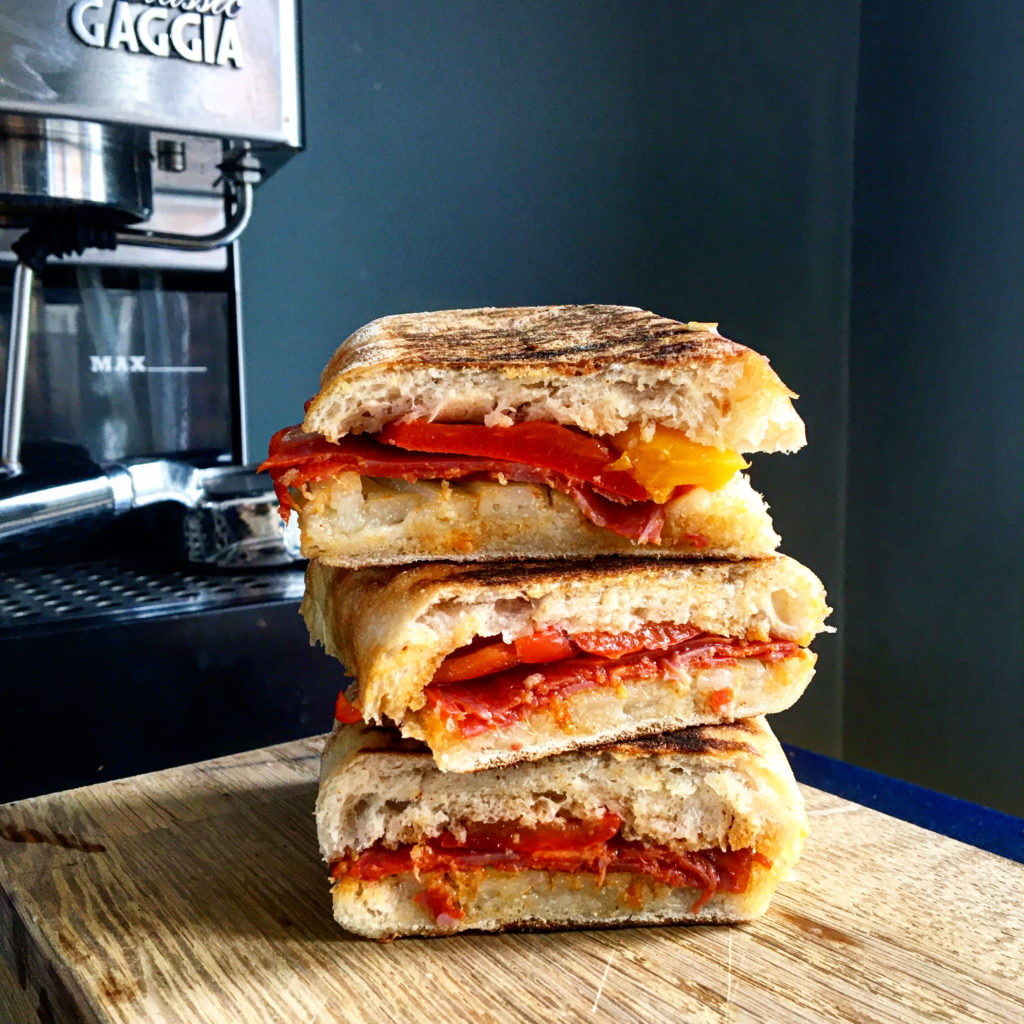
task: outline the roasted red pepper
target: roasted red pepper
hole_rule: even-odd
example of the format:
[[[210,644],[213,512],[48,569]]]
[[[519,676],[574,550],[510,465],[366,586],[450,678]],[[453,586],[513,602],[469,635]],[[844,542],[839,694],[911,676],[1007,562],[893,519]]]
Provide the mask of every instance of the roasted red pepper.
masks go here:
[[[622,820],[615,812],[607,811],[600,817],[588,820],[560,818],[533,827],[512,822],[469,823],[464,842],[447,831],[418,843],[390,849],[380,844],[332,864],[331,874],[334,879],[351,878],[373,881],[407,872],[415,875],[424,889],[419,899],[438,919],[442,914],[455,920],[465,915],[458,899],[459,876],[470,876],[481,868],[507,872],[538,870],[594,875],[599,886],[609,872],[644,875],[674,887],[700,889],[692,910],[697,911],[718,891],[737,893],[747,890],[754,863],[770,869],[771,860],[752,849],[681,851],[625,839],[619,834]]]
[[[362,721],[362,716],[360,711],[348,699],[343,689],[338,695],[335,707],[335,719],[339,722],[345,724],[351,724]]]
[[[449,727],[468,737],[524,720],[534,709],[556,706],[570,694],[602,686],[616,686],[671,674],[684,666],[695,669],[734,665],[742,658],[755,658],[769,664],[798,654],[799,644],[786,640],[753,641],[704,633],[694,626],[653,622],[633,631],[618,633],[592,632],[569,635],[551,628],[509,645],[496,638],[486,639],[453,652],[442,664],[425,691],[427,707]],[[550,644],[559,659],[538,664],[517,656],[519,645],[539,651]],[[730,687],[712,693],[711,704],[715,711],[721,711],[734,696]]]
[[[408,424],[391,424],[378,435],[347,435],[336,442],[303,432],[299,426],[284,428],[272,437],[268,457],[258,469],[271,472],[282,518],[287,522],[293,507],[291,489],[332,477],[343,472],[355,472],[365,476],[408,480],[486,478],[545,485],[570,496],[588,521],[639,543],[658,543],[664,519],[664,506],[648,500],[645,490],[624,472],[603,470],[615,453],[604,443],[572,429],[549,423],[515,425],[549,436],[556,430],[569,447],[563,458],[552,455],[550,438],[538,449],[539,459],[533,461],[526,434],[519,433],[515,442],[484,446],[493,451],[506,450],[515,453],[516,458],[405,449],[397,446],[396,438],[410,440],[410,431],[424,433],[421,420]],[[473,425],[425,425],[433,430],[450,429],[490,432],[516,428],[490,428]]]
[[[619,453],[607,443],[574,428],[547,421],[531,421],[492,427],[481,424],[445,424],[419,420],[393,421],[381,430],[378,436],[383,443],[414,451],[475,456],[521,463],[555,471],[570,480],[590,483],[606,494],[628,501],[646,501],[649,497],[645,489],[627,472],[607,468],[619,458]]]

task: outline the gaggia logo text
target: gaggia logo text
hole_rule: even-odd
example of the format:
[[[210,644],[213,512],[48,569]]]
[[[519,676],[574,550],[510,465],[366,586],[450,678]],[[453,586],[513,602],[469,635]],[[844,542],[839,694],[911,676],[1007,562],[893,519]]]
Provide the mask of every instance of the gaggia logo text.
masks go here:
[[[244,0],[144,0],[137,2],[122,0],[77,0],[69,9],[70,29],[80,41],[92,47],[149,54],[158,57],[178,57],[194,63],[241,68],[244,63],[236,19],[241,13]]]

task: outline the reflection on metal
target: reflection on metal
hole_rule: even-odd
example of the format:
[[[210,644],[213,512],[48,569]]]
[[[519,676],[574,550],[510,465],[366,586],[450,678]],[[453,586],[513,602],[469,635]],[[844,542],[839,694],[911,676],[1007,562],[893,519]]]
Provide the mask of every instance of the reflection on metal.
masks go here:
[[[3,409],[2,430],[0,434],[0,477],[20,474],[21,470],[20,457],[25,387],[26,381],[31,300],[34,272],[27,266],[19,262],[15,270],[11,321],[9,339],[6,383]]]
[[[147,4],[100,0],[4,0],[0,38],[0,111],[132,126],[165,132],[185,132],[226,140],[245,140],[260,153],[266,174],[272,172],[302,147],[298,50],[298,0],[190,1],[151,0]]]
[[[84,206],[100,206],[119,213],[123,221],[146,219],[153,209],[153,188],[147,131],[125,126],[4,114],[0,118],[0,225],[11,227],[30,227],[37,215],[45,210]]]
[[[147,231],[143,229],[126,228],[117,233],[117,242],[125,244],[177,249],[185,251],[204,251],[228,245],[240,236],[249,222],[252,210],[253,190],[252,184],[244,181],[233,188],[234,209],[222,228],[205,235],[195,236],[179,233]]]
[[[10,482],[0,497],[0,548],[43,543],[53,537],[67,536],[70,531],[99,527],[128,511],[168,502],[184,505],[183,545],[189,561],[221,566],[278,566],[291,564],[301,559],[297,527],[285,525],[279,515],[276,497],[266,478],[248,470],[235,467],[200,468],[172,459],[151,459],[93,467],[92,475],[82,476],[79,467],[71,477],[52,470],[38,470]]]

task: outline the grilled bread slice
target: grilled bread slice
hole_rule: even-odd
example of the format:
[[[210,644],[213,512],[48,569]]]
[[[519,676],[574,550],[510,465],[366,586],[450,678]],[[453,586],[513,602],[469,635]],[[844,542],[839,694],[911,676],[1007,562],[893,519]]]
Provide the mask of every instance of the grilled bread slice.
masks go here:
[[[354,333],[340,346],[321,374],[320,391],[307,408],[303,430],[335,440],[349,433],[375,432],[389,422],[406,417],[504,426],[522,420],[552,420],[597,435],[615,435],[637,422],[682,430],[696,443],[741,451],[794,451],[805,444],[804,425],[792,406],[792,395],[763,356],[722,336],[714,323],[683,323],[634,307],[610,305],[557,306],[467,309],[396,315],[377,319]]]
[[[301,610],[313,641],[321,643],[357,682],[352,697],[365,720],[395,722],[405,736],[425,740],[442,770],[463,772],[549,756],[581,746],[785,710],[801,695],[812,676],[816,656],[807,648],[830,612],[818,577],[794,559],[781,555],[743,562],[624,559],[610,558],[588,562],[436,563],[411,567],[344,570],[310,562]]]
[[[391,730],[362,725],[338,726],[324,749],[316,814],[321,851],[331,870],[334,915],[339,924],[356,934],[381,940],[407,935],[440,935],[469,930],[539,929],[750,920],[764,913],[779,881],[787,877],[799,854],[807,827],[802,799],[783,752],[763,718],[725,725],[708,726],[556,756],[545,760],[461,776],[440,773],[425,750]]]
[[[293,500],[299,515],[303,556],[341,567],[358,568],[368,565],[403,565],[437,559],[458,562],[545,558],[582,558],[605,555],[720,558],[760,557],[774,553],[780,542],[762,497],[753,489],[745,474],[737,474],[726,486],[713,492],[698,487],[666,504],[659,543],[641,543],[591,522],[570,497],[545,485],[486,481],[410,481],[367,477],[346,472],[328,480],[307,484]]]
[[[277,433],[264,466],[272,472],[285,514],[298,510],[304,554],[334,565],[352,567],[440,559],[550,558],[633,553],[741,558],[768,555],[779,545],[766,506],[742,471],[747,466],[739,452],[797,450],[806,439],[790,393],[763,356],[722,336],[713,324],[677,322],[633,307],[592,305],[453,310],[386,317],[365,326],[344,342],[327,365],[301,425]]]

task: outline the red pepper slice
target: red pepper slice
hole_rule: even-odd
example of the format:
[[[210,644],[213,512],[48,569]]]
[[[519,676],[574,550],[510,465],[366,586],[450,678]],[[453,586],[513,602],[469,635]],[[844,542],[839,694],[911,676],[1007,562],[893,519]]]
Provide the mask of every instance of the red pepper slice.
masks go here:
[[[578,648],[586,653],[600,655],[606,658],[615,659],[643,650],[654,651],[664,650],[697,636],[701,631],[695,626],[664,622],[660,623],[648,623],[636,630],[622,633],[594,632],[574,634],[572,639]]]
[[[756,658],[769,665],[797,655],[801,647],[794,641],[775,639],[761,642],[712,635],[667,623],[651,626],[690,631],[681,640],[661,648],[633,650],[610,657],[600,653],[579,655],[553,663],[515,666],[490,675],[440,683],[436,676],[425,689],[428,711],[438,717],[447,727],[465,736],[477,735],[524,720],[537,708],[553,708],[572,693],[604,686],[626,685],[669,674],[687,665],[692,670],[733,665],[741,658]],[[730,689],[727,699],[722,691],[717,698],[723,707],[733,697]],[[609,635],[610,648],[615,647],[615,635]]]
[[[553,626],[509,643],[481,638],[446,657],[432,679],[434,683],[450,683],[468,680],[494,674],[520,664],[550,663],[572,657],[577,653],[575,647],[562,631]]]
[[[472,679],[498,672],[515,666],[518,662],[514,645],[499,641],[477,645],[471,645],[462,652],[448,656],[437,670],[434,677],[434,682],[450,683]]]
[[[720,713],[734,698],[734,690],[730,687],[725,687],[714,690],[710,695],[707,702],[716,713]]]
[[[735,893],[747,891],[754,864],[771,869],[771,859],[749,847],[725,850],[714,848],[684,852],[665,846],[624,839],[619,833],[623,819],[608,810],[593,820],[559,819],[532,827],[513,822],[467,823],[465,840],[458,840],[450,832],[392,850],[378,844],[331,864],[331,877],[337,880],[347,877],[372,881],[408,872],[418,880],[423,890],[416,898],[443,924],[452,923],[465,915],[458,896],[459,879],[485,868],[512,873],[532,869],[593,875],[599,887],[610,872],[644,875],[676,888],[693,888],[699,891],[692,909],[697,912],[718,890]]]
[[[443,848],[469,848],[482,851],[510,850],[520,854],[531,854],[546,850],[577,851],[608,842],[618,833],[623,821],[618,814],[606,809],[600,817],[585,820],[558,818],[528,827],[511,826],[506,822],[481,823],[477,822],[467,823],[465,841],[459,842],[449,833],[443,833],[437,842]]]
[[[342,724],[352,724],[362,721],[362,716],[360,711],[348,699],[343,689],[338,695],[335,707],[335,719]]]
[[[552,423],[517,424],[537,434],[558,431],[567,444],[589,448],[590,464],[581,468],[577,459],[576,472],[586,471],[594,478],[589,481],[533,461],[532,454],[517,447],[517,459],[470,454],[448,454],[409,450],[379,442],[378,438],[408,430],[409,424],[392,424],[379,435],[347,435],[335,442],[303,432],[298,425],[279,430],[272,439],[268,456],[258,469],[271,471],[282,517],[287,523],[292,507],[291,489],[351,470],[365,476],[410,480],[480,477],[543,484],[571,496],[588,521],[638,543],[658,543],[665,516],[665,507],[647,499],[645,490],[625,473],[602,471],[615,453],[601,441]],[[425,424],[433,430],[445,429],[490,431],[516,428],[489,428],[472,425]],[[520,431],[519,440],[524,442],[527,436]]]
[[[479,424],[452,424],[434,423],[424,420],[408,420],[387,424],[377,436],[383,443],[414,451],[468,455],[506,460],[557,471],[572,480],[590,483],[607,494],[627,501],[644,501],[648,499],[647,491],[628,473],[607,468],[619,458],[619,453],[605,442],[573,428],[547,421],[528,421],[505,427]]]
[[[571,657],[576,653],[576,647],[560,628],[552,626],[515,640],[513,644],[519,663],[526,664],[549,663]]]

